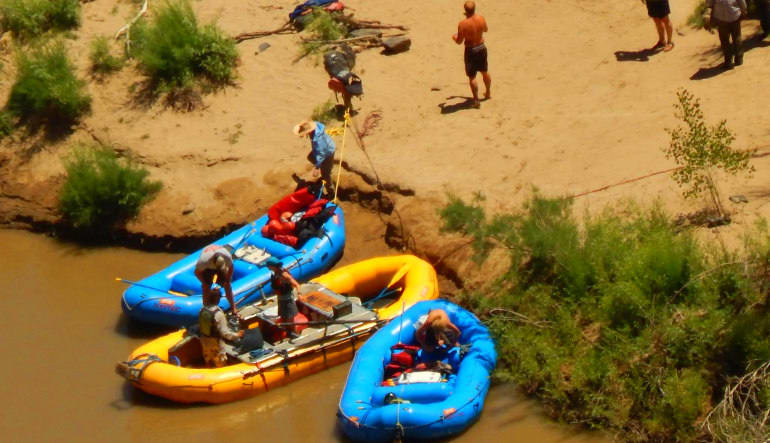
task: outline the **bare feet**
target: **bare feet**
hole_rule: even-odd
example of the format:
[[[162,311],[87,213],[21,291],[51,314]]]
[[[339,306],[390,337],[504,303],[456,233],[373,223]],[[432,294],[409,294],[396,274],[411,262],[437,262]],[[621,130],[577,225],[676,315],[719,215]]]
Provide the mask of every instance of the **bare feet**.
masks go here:
[[[474,99],[472,102],[472,107],[476,109],[479,109],[480,107],[480,101],[478,99]]]
[[[674,47],[674,43],[672,42],[670,42],[664,46],[663,49],[664,52],[668,52],[672,50]]]
[[[484,95],[484,99],[487,100],[491,99],[491,95],[490,91],[487,90]]]

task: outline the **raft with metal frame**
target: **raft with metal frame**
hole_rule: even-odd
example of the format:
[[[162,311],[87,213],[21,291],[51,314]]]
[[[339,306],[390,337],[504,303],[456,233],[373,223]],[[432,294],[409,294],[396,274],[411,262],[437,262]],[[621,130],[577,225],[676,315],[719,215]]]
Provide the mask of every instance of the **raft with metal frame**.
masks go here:
[[[286,324],[278,323],[276,298],[272,296],[242,308],[240,312],[249,329],[259,329],[264,341],[263,347],[246,351],[229,345],[225,348],[230,364],[220,368],[203,368],[200,343],[192,330],[183,329],[158,338],[136,349],[126,361],[118,364],[116,370],[137,388],[150,394],[185,403],[223,403],[251,397],[352,359],[356,351],[377,328],[419,301],[438,298],[438,285],[435,272],[430,264],[414,256],[405,255],[370,259],[336,269],[301,286],[298,308],[308,319],[307,326],[296,338],[290,339],[277,334]]]
[[[343,254],[345,243],[345,224],[342,209],[329,202],[325,206],[335,206],[334,213],[322,226],[320,236],[313,237],[297,248],[264,237],[261,231],[270,218],[276,218],[282,211],[289,211],[300,217],[307,205],[317,200],[306,187],[285,197],[271,207],[268,213],[253,222],[238,229],[213,243],[219,245],[228,245],[233,249],[234,271],[231,285],[236,306],[244,306],[272,292],[270,281],[271,272],[264,264],[269,257],[279,258],[287,270],[299,281],[305,281],[330,269]],[[180,327],[195,323],[202,305],[201,284],[193,272],[202,248],[153,275],[132,284],[123,294],[121,304],[123,312],[133,319],[145,322]],[[220,305],[225,311],[231,307],[225,297],[221,297]]]
[[[475,421],[480,415],[490,383],[490,376],[496,364],[495,346],[487,328],[470,312],[445,300],[432,300],[418,303],[374,334],[360,349],[351,367],[338,408],[338,424],[345,435],[354,441],[381,442],[443,438],[461,432]],[[385,369],[392,356],[392,347],[398,344],[416,345],[415,334],[417,321],[434,309],[443,309],[462,333],[458,340],[461,346],[438,352],[426,353],[421,349],[415,358],[424,363],[439,361],[452,367],[451,373],[434,371],[414,372],[395,380],[385,377]]]

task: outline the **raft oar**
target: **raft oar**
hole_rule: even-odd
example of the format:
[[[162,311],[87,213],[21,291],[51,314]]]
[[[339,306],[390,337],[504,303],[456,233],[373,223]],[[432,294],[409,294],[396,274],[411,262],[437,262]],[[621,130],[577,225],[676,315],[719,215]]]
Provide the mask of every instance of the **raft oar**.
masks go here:
[[[367,320],[345,320],[311,321],[289,322],[282,322],[274,323],[275,326],[283,327],[286,326],[320,326],[342,324],[374,323],[381,323],[386,322],[386,320],[376,319],[371,319]]]
[[[176,291],[168,290],[164,291],[160,289],[132,281],[117,277],[116,276],[115,280],[124,283],[141,287],[162,292],[165,292],[171,295],[179,296],[183,297],[187,297],[190,295]]]

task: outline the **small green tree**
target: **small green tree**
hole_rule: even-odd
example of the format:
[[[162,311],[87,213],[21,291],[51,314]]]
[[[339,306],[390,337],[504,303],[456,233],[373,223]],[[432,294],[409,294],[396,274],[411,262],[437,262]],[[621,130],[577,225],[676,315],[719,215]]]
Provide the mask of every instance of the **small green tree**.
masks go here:
[[[67,55],[67,49],[61,41],[18,51],[16,59],[16,77],[11,89],[7,105],[8,111],[22,119],[35,118],[45,119],[50,124],[68,124],[76,121],[90,110],[91,98],[85,88],[85,82],[76,76],[76,68]]]
[[[152,198],[162,187],[160,182],[148,180],[149,172],[145,169],[136,165],[129,159],[119,159],[112,149],[105,147],[80,146],[74,150],[72,155],[65,160],[67,179],[60,193],[59,208],[69,223],[77,229],[101,233],[109,231],[115,223],[137,215],[141,206]]]
[[[707,191],[714,208],[722,218],[725,214],[715,177],[716,172],[720,170],[731,175],[742,173],[752,173],[755,168],[748,163],[753,151],[737,151],[730,146],[736,137],[728,130],[725,119],[712,128],[706,125],[699,101],[694,95],[685,89],[681,89],[677,91],[676,116],[684,122],[685,126],[666,130],[671,136],[670,146],[663,149],[667,158],[673,158],[679,168],[672,173],[672,177],[683,190],[684,198],[698,197]]]
[[[91,71],[95,74],[104,75],[121,69],[124,64],[124,59],[120,57],[116,57],[111,53],[109,41],[108,37],[104,36],[99,36],[91,41],[90,48],[89,59],[91,63]]]

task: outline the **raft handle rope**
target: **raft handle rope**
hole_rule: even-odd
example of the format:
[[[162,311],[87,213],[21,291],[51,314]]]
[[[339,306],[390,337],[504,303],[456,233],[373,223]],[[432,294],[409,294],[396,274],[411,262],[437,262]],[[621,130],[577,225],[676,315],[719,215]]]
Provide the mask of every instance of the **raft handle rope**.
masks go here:
[[[141,378],[146,368],[153,363],[164,361],[157,356],[158,355],[146,353],[138,355],[131,360],[119,363],[117,368],[122,368],[126,371],[122,374],[129,380],[133,382],[138,382]],[[138,365],[142,366],[137,367]]]

